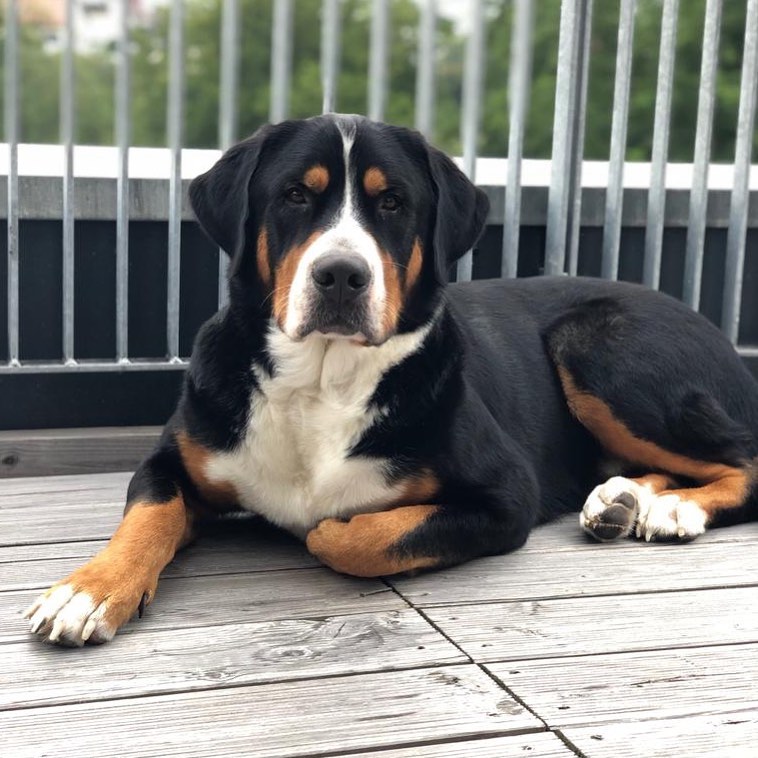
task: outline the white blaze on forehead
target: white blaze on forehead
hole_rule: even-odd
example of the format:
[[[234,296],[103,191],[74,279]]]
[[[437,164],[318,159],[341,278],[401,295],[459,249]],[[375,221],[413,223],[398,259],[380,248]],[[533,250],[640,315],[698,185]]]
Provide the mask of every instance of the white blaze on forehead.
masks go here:
[[[345,175],[342,204],[331,225],[305,251],[299,263],[290,288],[284,332],[291,336],[295,336],[305,317],[309,304],[308,294],[312,288],[311,273],[313,266],[320,257],[329,253],[357,254],[366,261],[372,276],[368,294],[369,302],[368,317],[375,331],[381,331],[386,295],[383,264],[375,238],[367,232],[360,221],[355,201],[357,179],[351,166],[351,153],[355,138],[356,125],[349,122],[337,122],[343,144]]]

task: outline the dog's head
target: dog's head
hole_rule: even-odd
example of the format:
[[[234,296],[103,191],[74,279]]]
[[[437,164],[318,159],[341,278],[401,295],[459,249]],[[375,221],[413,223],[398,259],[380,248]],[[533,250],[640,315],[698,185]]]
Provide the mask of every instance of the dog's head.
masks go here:
[[[399,331],[411,330],[428,319],[451,264],[477,242],[488,210],[487,196],[473,185],[446,155],[428,145],[418,133],[352,116],[323,116],[263,127],[250,138],[231,148],[208,172],[194,179],[189,191],[194,212],[208,235],[231,256],[232,307],[241,302],[270,314],[285,334],[296,341],[314,332],[367,344],[380,344]]]

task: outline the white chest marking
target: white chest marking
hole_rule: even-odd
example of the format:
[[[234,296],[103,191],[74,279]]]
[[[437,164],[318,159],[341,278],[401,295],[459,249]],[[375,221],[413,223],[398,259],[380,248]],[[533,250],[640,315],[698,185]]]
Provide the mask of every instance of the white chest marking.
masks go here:
[[[254,366],[261,388],[252,396],[246,435],[234,451],[211,456],[204,472],[211,481],[231,483],[235,488],[242,506],[263,515],[270,521],[302,536],[324,518],[349,516],[355,513],[381,509],[401,495],[400,487],[386,482],[387,462],[378,458],[347,457],[352,447],[381,415],[381,411],[368,411],[366,407],[385,371],[419,349],[430,329],[428,325],[414,332],[395,336],[380,346],[360,346],[345,340],[333,340],[314,334],[300,342],[295,342],[273,327],[268,338],[269,351],[276,368],[273,379]]]

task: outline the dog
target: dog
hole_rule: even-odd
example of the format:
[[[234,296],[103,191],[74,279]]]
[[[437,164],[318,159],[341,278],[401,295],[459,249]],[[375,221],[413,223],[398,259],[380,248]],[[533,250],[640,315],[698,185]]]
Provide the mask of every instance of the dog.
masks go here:
[[[189,187],[191,204],[202,228],[230,257],[230,304],[207,321],[197,336],[179,404],[155,449],[130,480],[124,519],[104,551],[39,597],[26,613],[32,632],[47,641],[71,646],[104,642],[154,598],[160,572],[192,537],[197,520],[237,509],[253,512],[304,539],[310,553],[337,572],[369,578],[444,567],[521,547],[534,526],[580,508],[581,526],[601,542],[625,538],[691,540],[709,527],[757,517],[758,385],[725,337],[708,321],[671,297],[631,284],[562,277],[447,284],[449,268],[478,241],[488,212],[488,198],[443,154],[415,132],[353,116],[327,115],[266,126],[227,152]]]

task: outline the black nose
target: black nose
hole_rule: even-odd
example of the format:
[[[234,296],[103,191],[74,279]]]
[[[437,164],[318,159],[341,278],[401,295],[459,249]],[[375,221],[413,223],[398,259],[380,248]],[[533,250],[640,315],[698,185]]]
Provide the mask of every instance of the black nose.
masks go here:
[[[367,290],[371,279],[371,272],[365,260],[357,255],[346,255],[338,253],[325,255],[316,262],[312,271],[312,278],[317,288],[327,300],[336,305],[351,302]]]

